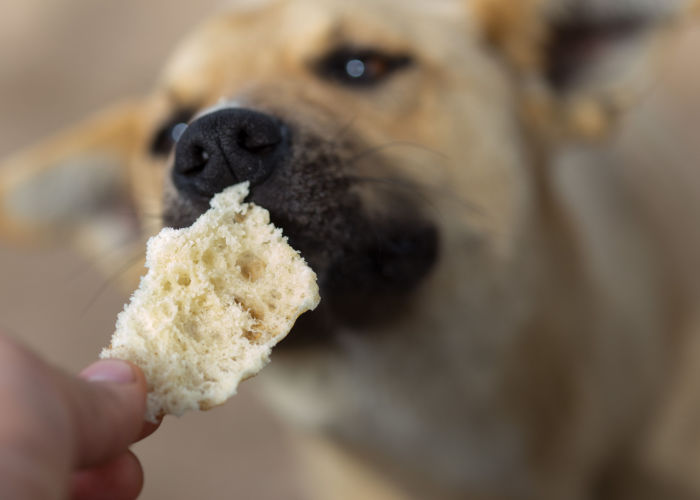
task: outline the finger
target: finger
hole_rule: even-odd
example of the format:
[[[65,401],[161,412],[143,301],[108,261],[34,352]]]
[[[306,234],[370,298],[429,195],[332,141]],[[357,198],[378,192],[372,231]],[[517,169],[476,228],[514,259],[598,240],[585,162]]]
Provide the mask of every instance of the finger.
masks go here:
[[[51,498],[51,492],[64,485],[69,472],[72,453],[72,428],[60,392],[56,390],[55,380],[63,375],[55,376],[55,370],[47,365],[32,352],[10,338],[0,335],[0,401],[2,405],[2,417],[0,423],[0,498]]]
[[[104,360],[93,364],[82,372],[81,377],[85,380],[66,377],[62,386],[69,411],[75,444],[73,462],[76,467],[88,467],[108,460],[125,452],[130,444],[137,440],[143,428],[146,405],[146,383],[142,373],[135,365],[119,360]]]
[[[50,366],[30,351],[12,340],[0,335],[0,400],[12,403],[3,407],[3,417],[0,421],[0,491],[14,488],[14,498],[52,498],[69,486],[70,469],[104,463],[126,453],[130,443],[152,431],[152,426],[145,428],[143,418],[145,412],[146,384],[139,369],[123,362],[107,361],[96,363],[83,372],[84,379],[79,379]]]
[[[144,439],[154,433],[161,425],[162,421],[154,424],[145,420],[141,432],[138,437],[136,441],[140,441],[140,440]]]
[[[70,468],[107,463],[127,453],[128,446],[141,435],[151,433],[154,426],[144,426],[146,384],[139,369],[123,362],[115,361],[97,362],[82,373],[83,379],[76,378],[48,365],[33,353],[10,339],[0,335],[0,401],[12,402],[3,408],[3,417],[0,421],[0,490],[14,498],[54,498],[70,484]],[[143,483],[140,466],[133,467],[134,457],[117,461],[115,468],[97,469],[101,476],[124,482],[126,494],[134,498]],[[86,482],[90,476],[78,480]]]
[[[132,452],[128,451],[113,460],[101,465],[74,473],[72,480],[72,500],[131,500],[136,499],[143,487],[143,471],[139,460]]]

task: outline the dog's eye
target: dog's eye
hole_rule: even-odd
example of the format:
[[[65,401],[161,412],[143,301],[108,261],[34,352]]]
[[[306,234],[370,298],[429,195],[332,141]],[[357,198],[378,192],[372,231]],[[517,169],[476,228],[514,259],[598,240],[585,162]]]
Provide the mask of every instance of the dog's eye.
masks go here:
[[[410,66],[413,61],[410,56],[403,54],[388,54],[372,49],[340,48],[327,55],[315,64],[316,73],[326,79],[348,86],[369,87],[381,83],[397,71]]]
[[[187,127],[189,121],[195,113],[191,110],[182,109],[174,113],[155,133],[152,140],[150,148],[151,154],[155,156],[167,156],[171,151],[174,145]]]

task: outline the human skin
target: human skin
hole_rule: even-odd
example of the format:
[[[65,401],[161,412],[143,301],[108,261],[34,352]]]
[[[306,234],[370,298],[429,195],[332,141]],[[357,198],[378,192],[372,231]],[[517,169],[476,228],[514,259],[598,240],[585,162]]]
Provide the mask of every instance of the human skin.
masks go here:
[[[143,473],[139,461],[129,449],[130,445],[152,433],[158,426],[144,422],[147,389],[143,374],[136,366],[120,360],[103,360],[90,365],[77,376],[70,375],[48,364],[35,354],[8,337],[0,335],[0,488],[4,500],[57,500],[70,499],[129,500],[137,497],[143,485]]]

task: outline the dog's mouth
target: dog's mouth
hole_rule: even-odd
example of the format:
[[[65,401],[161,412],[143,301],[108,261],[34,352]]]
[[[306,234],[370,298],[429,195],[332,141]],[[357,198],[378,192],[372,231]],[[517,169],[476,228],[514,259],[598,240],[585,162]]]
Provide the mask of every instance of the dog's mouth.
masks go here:
[[[254,190],[249,200],[270,210],[271,221],[286,234],[292,247],[298,250],[317,274],[322,298],[322,306],[316,311],[301,317],[294,333],[285,344],[289,347],[317,343],[321,338],[330,339],[328,334],[343,326],[358,328],[376,326],[393,321],[432,267],[437,255],[437,229],[427,221],[398,213],[375,219],[364,214],[361,208],[342,207],[337,214],[326,213],[320,224],[309,223],[306,219],[282,207],[289,206],[269,189]]]
[[[173,227],[186,227],[206,210],[210,197],[230,185],[247,180],[252,184],[248,200],[267,209],[274,224],[282,229],[292,247],[299,251],[318,276],[322,302],[317,310],[302,317],[282,345],[290,348],[332,340],[332,333],[342,327],[370,327],[394,320],[406,307],[415,290],[429,273],[438,257],[438,232],[435,225],[418,210],[417,195],[403,183],[399,186],[384,178],[360,176],[357,161],[359,148],[320,138],[318,133],[306,133],[297,126],[293,129],[268,116],[243,110],[229,110],[220,115],[191,125],[178,144],[173,169],[173,180],[178,192],[166,198],[164,224]],[[219,136],[223,127],[227,136],[238,136],[238,152],[225,151],[227,147]],[[377,172],[381,158],[366,158]],[[195,169],[191,164],[193,150],[199,164]],[[273,130],[283,126],[281,135]],[[240,152],[241,141],[247,144]]]

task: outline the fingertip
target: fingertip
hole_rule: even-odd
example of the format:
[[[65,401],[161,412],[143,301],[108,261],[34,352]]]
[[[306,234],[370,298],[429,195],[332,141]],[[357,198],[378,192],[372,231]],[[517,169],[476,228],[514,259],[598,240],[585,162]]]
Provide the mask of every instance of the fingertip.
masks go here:
[[[93,363],[80,373],[81,383],[71,385],[68,391],[77,444],[75,460],[76,464],[84,467],[99,463],[124,452],[131,444],[153,432],[155,428],[144,428],[144,418],[146,410],[147,385],[142,371],[133,363],[116,359],[105,359]]]

